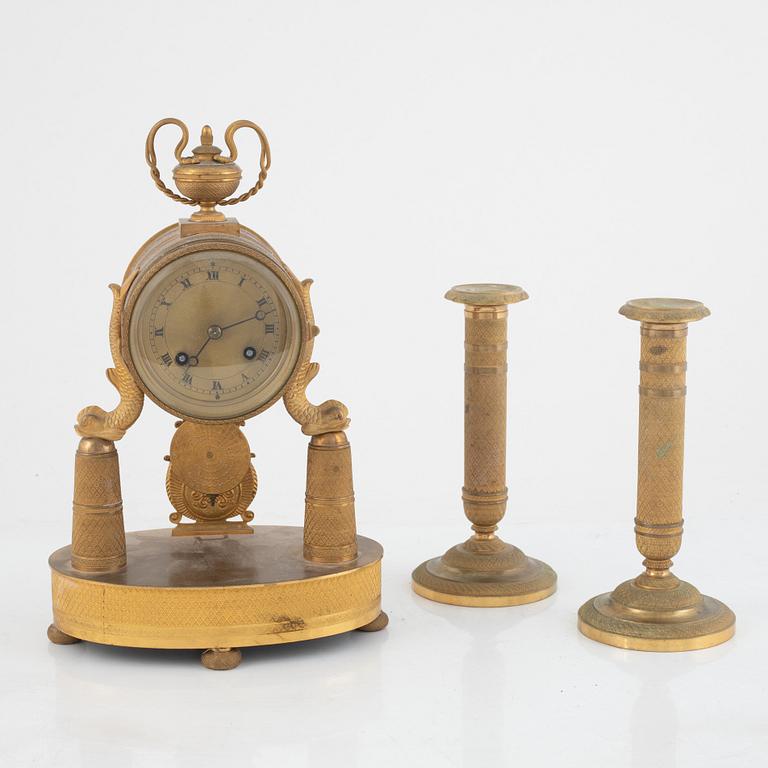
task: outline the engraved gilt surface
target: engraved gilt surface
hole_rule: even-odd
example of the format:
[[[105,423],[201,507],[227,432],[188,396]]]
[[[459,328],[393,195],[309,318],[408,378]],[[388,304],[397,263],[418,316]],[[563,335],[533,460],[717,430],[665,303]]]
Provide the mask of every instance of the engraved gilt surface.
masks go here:
[[[338,400],[328,400],[318,405],[313,405],[306,396],[306,389],[319,370],[319,364],[311,362],[314,337],[320,332],[315,323],[310,297],[311,279],[305,279],[301,284],[301,292],[305,314],[310,329],[309,340],[305,347],[297,372],[285,390],[284,401],[286,409],[293,419],[301,425],[303,434],[314,435],[343,430],[349,427],[348,408]]]
[[[77,573],[70,564],[70,547],[66,547],[51,555],[54,622],[61,631],[83,639],[112,644],[162,648],[184,648],[256,645],[296,641],[351,630],[373,621],[380,613],[380,545],[359,536],[360,559],[336,565],[314,565],[301,559],[301,527],[261,526],[257,537],[172,537],[169,530],[145,531],[128,534],[128,567],[119,573],[86,575]]]
[[[171,522],[179,523],[182,516],[209,523],[239,516],[246,522],[253,520],[253,513],[247,510],[257,491],[257,474],[251,463],[249,445],[239,425],[230,423],[218,424],[204,424],[193,422],[181,422],[172,440],[166,483],[167,494],[176,511],[170,515]],[[222,533],[234,531],[226,525],[221,528]],[[249,533],[250,529],[242,527],[241,532]],[[205,532],[215,532],[210,528]]]
[[[116,408],[108,412],[96,405],[88,406],[79,412],[75,429],[81,437],[97,437],[109,440],[119,440],[138,418],[143,408],[143,394],[123,360],[121,349],[121,314],[124,299],[137,273],[133,273],[119,286],[111,283],[109,287],[113,295],[113,306],[109,326],[109,342],[114,368],[107,369],[107,378],[119,392],[120,400]]]
[[[538,601],[550,596],[556,589],[557,575],[546,563],[526,556],[520,549],[503,541],[495,533],[498,524],[504,516],[507,502],[506,471],[507,365],[507,306],[528,299],[527,293],[518,286],[502,284],[468,284],[453,287],[444,295],[448,299],[464,305],[464,483],[462,497],[465,514],[472,524],[473,536],[448,550],[443,556],[423,562],[412,572],[412,585],[415,592],[425,598],[444,603],[473,607],[494,607],[518,605]]]
[[[639,403],[636,539],[637,548],[644,556],[645,573],[618,585],[613,591],[591,598],[579,608],[578,627],[583,634],[596,641],[626,649],[666,652],[704,649],[727,641],[735,632],[735,616],[729,608],[718,600],[701,594],[694,586],[677,578],[670,570],[673,557],[680,548],[682,537],[682,491],[685,419],[686,340],[688,323],[708,316],[710,311],[699,302],[688,299],[634,299],[620,308],[620,314],[640,322],[641,341]]]

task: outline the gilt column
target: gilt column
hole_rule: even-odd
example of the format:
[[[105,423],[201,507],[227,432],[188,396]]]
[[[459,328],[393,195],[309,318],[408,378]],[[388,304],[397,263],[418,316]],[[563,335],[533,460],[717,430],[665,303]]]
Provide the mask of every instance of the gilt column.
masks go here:
[[[113,442],[99,438],[86,437],[81,439],[76,453],[72,527],[72,566],[77,570],[93,572],[107,572],[118,570],[126,565],[126,547],[120,481],[118,455]]]

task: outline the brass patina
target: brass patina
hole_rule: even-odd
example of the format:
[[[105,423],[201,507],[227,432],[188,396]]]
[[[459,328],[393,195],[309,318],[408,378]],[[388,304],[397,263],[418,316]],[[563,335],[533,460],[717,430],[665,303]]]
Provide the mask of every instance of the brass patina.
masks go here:
[[[172,535],[253,533],[253,527],[247,525],[255,516],[248,508],[255,497],[258,485],[256,471],[250,460],[252,455],[247,441],[238,424],[227,423],[219,424],[189,422],[179,422],[171,444],[170,454],[167,458],[170,463],[166,477],[166,491],[175,511],[170,514],[170,521],[177,524]],[[182,523],[182,517],[192,519],[193,523]],[[232,521],[233,517],[241,517],[240,521]]]
[[[225,133],[225,142],[230,152],[229,156],[221,155],[222,150],[213,144],[213,131],[207,124],[202,128],[200,145],[194,148],[191,156],[182,156],[190,138],[187,126],[177,118],[165,118],[154,125],[148,135],[145,148],[145,157],[151,171],[151,175],[158,189],[175,201],[188,205],[197,205],[201,208],[190,216],[193,221],[225,221],[225,215],[215,209],[216,205],[233,205],[244,201],[257,193],[264,185],[271,163],[271,151],[265,134],[259,126],[249,120],[238,120],[229,125]],[[235,192],[242,178],[242,171],[235,161],[239,155],[233,136],[242,127],[250,128],[256,132],[261,142],[260,169],[257,181],[247,192],[236,198],[228,197]],[[178,164],[173,170],[174,181],[181,195],[174,194],[161,179],[154,147],[154,139],[159,129],[170,124],[179,127],[183,135],[173,152]]]
[[[508,492],[506,485],[507,351],[507,306],[527,299],[529,295],[519,286],[494,284],[457,285],[446,293],[446,298],[464,305],[465,327],[464,485],[462,493],[465,514],[472,524],[473,535],[466,541],[451,548],[444,555],[422,563],[413,573],[413,588],[419,595],[438,602],[464,606],[483,607],[511,606],[538,601],[551,595],[556,589],[556,574],[547,564],[526,556],[520,549],[501,540],[495,532],[506,511]]]
[[[302,529],[294,526],[259,526],[257,536],[174,537],[167,528],[127,533],[127,565],[122,569],[90,575],[73,566],[71,547],[64,547],[51,554],[56,628],[68,636],[99,643],[146,648],[228,648],[302,641],[365,627],[380,615],[379,564],[382,554],[381,545],[367,538],[358,537],[359,554],[354,561],[330,567],[304,560]]]
[[[614,591],[590,599],[579,610],[578,626],[582,633],[594,640],[621,648],[650,651],[681,651],[707,648],[724,642],[734,635],[735,615],[723,602],[702,594],[692,585],[671,574],[672,559],[680,549],[683,529],[682,498],[688,324],[709,316],[709,311],[701,302],[683,299],[649,298],[629,301],[618,311],[626,317],[640,322],[641,344],[640,361],[637,505],[635,524],[636,544],[644,559],[645,571],[635,578],[619,585]]]
[[[172,200],[200,209],[150,238],[130,261],[121,284],[109,286],[114,299],[108,333],[113,366],[106,372],[120,398],[111,412],[92,404],[79,412],[75,429],[81,438],[75,462],[72,544],[51,555],[54,621],[47,634],[58,645],[82,640],[137,647],[204,649],[201,662],[210,669],[229,669],[239,664],[241,646],[292,642],[359,629],[375,632],[388,624],[380,605],[382,547],[356,534],[351,448],[344,432],[350,423],[347,406],[333,399],[314,406],[305,390],[320,368],[311,358],[316,327],[309,295],[311,280],[299,281],[265,239],[215,208],[246,201],[263,187],[272,159],[263,129],[248,120],[235,121],[225,131],[226,156],[214,143],[210,126],[203,127],[200,145],[184,156],[189,134],[186,125],[174,117],[157,122],[147,136],[145,156],[155,185]],[[311,441],[308,449],[304,527],[251,526],[258,480],[243,426],[279,400]],[[173,508],[171,530],[125,533],[118,456],[115,446],[141,414],[145,396],[179,419],[167,457],[166,493]],[[234,135],[243,126],[256,131],[261,143],[258,180],[247,192],[232,198],[242,178]],[[156,131],[169,123],[181,129],[173,177],[180,194],[173,193],[161,180],[154,148]]]

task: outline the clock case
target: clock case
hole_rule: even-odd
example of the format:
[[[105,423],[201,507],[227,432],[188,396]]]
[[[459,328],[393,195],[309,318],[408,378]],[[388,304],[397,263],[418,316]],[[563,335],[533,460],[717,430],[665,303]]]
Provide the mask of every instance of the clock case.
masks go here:
[[[47,633],[52,642],[63,645],[81,640],[128,647],[203,649],[202,664],[211,669],[229,669],[240,663],[240,647],[292,642],[337,634],[355,629],[377,631],[388,624],[381,607],[381,545],[357,534],[350,447],[344,431],[349,424],[347,407],[333,399],[314,406],[306,397],[306,388],[319,370],[311,358],[316,328],[309,293],[312,280],[299,281],[262,237],[216,210],[215,205],[242,201],[260,189],[272,158],[262,129],[248,121],[235,121],[224,134],[231,156],[223,158],[207,125],[191,158],[181,156],[189,133],[182,122],[170,117],[154,125],[147,140],[147,158],[155,184],[172,199],[201,206],[199,211],[152,236],[131,260],[120,286],[112,284],[113,305],[108,334],[114,367],[106,372],[121,398],[112,412],[90,405],[78,414],[76,429],[81,438],[76,454],[71,544],[51,554],[53,621]],[[275,397],[244,417],[213,421],[179,416],[167,460],[166,492],[174,510],[169,517],[176,527],[125,534],[118,454],[115,444],[141,415],[145,393],[166,411],[175,412],[145,388],[131,359],[127,333],[135,300],[152,275],[166,263],[196,250],[233,250],[261,262],[286,286],[300,313],[301,339],[297,363],[285,386]],[[241,429],[247,420],[274,404],[281,397],[289,413],[308,437],[304,527],[249,525],[254,515],[248,508],[256,493],[257,481],[249,446]],[[221,199],[237,187],[230,180],[240,174],[233,134],[243,126],[255,129],[262,142],[260,181],[241,198]],[[169,122],[182,128],[174,176],[178,188],[190,198],[176,196],[161,182],[154,157],[154,134]]]
[[[134,379],[145,394],[164,410],[187,421],[208,423],[210,419],[196,418],[176,410],[156,397],[144,384],[132,358],[129,341],[129,331],[132,315],[139,295],[157,273],[167,265],[186,256],[211,250],[226,251],[245,256],[261,264],[287,289],[300,317],[300,335],[299,354],[288,383],[265,403],[245,414],[229,419],[215,419],[219,423],[228,422],[237,423],[255,416],[273,405],[295,382],[296,376],[305,360],[307,350],[318,329],[310,320],[312,307],[308,305],[308,291],[311,281],[303,285],[279,257],[266,240],[234,219],[229,219],[222,222],[185,222],[165,228],[146,242],[131,261],[123,277],[123,284],[128,284],[121,319],[121,354]]]

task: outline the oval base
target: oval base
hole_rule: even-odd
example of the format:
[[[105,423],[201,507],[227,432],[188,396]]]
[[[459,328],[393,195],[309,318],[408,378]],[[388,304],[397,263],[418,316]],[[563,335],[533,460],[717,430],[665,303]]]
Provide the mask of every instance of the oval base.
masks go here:
[[[51,557],[54,624],[60,631],[75,638],[104,644],[133,647],[180,649],[221,649],[293,642],[338,634],[360,628],[375,620],[381,612],[380,585],[381,546],[373,540],[358,536],[359,557],[353,562],[330,565],[313,564],[303,559],[303,528],[283,526],[258,526],[253,536],[212,536],[174,537],[169,529],[133,532],[126,535],[128,566],[121,571],[101,574],[79,572],[71,567],[71,547],[60,548]]]

